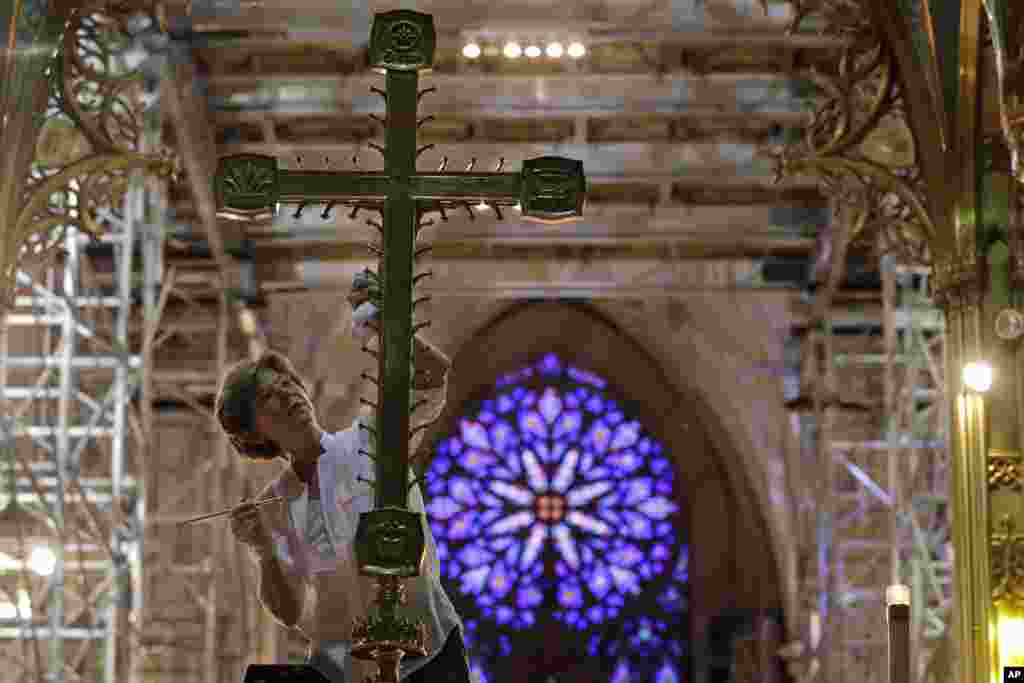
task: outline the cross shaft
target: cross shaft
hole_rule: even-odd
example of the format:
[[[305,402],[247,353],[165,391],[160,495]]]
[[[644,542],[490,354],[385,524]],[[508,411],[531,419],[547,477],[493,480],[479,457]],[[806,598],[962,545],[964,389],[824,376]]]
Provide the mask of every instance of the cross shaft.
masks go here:
[[[348,204],[383,212],[380,273],[383,312],[380,333],[376,449],[375,507],[406,507],[412,370],[413,296],[416,238],[424,212],[481,202],[497,205],[519,203],[524,219],[545,222],[571,220],[581,216],[585,189],[582,162],[556,157],[542,157],[525,161],[520,173],[420,172],[416,170],[419,89],[419,70],[430,66],[435,38],[431,16],[403,10],[376,15],[370,46],[370,64],[385,71],[385,168],[383,172],[281,170],[275,158],[257,155],[238,155],[221,159],[215,180],[220,214],[234,217],[272,214],[281,205]]]

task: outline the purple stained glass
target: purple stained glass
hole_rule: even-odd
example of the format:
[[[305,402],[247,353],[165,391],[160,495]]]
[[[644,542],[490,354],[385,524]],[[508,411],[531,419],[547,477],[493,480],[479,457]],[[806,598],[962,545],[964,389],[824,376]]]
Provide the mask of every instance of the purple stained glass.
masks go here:
[[[685,651],[675,643],[686,630],[686,547],[673,523],[679,500],[674,483],[674,469],[660,446],[597,374],[567,365],[554,354],[547,354],[534,363],[502,378],[492,391],[457,421],[454,431],[438,442],[427,473],[428,517],[433,530],[443,574],[471,634],[473,667],[493,683],[507,683],[507,675],[497,659],[511,654],[520,638],[527,648],[529,626],[553,619],[580,633],[592,656],[605,659],[610,682],[623,676],[638,683],[655,683],[670,674],[680,681],[685,662],[681,657],[666,661],[666,653]],[[630,651],[642,634],[642,642],[661,649]],[[632,614],[649,614],[656,618],[641,625]]]

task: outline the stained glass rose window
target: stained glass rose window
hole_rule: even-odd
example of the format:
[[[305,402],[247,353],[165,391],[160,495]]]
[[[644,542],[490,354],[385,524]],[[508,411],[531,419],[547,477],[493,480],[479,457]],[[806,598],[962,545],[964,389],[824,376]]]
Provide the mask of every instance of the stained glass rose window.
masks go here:
[[[552,619],[582,642],[589,658],[599,660],[609,683],[671,683],[684,680],[687,634],[687,548],[677,528],[679,505],[671,463],[661,447],[623,407],[602,377],[565,363],[552,353],[532,364],[500,378],[492,390],[458,421],[452,432],[438,441],[427,473],[428,515],[447,587],[465,623],[473,664],[485,683],[504,681],[500,660],[516,654],[516,646]]]

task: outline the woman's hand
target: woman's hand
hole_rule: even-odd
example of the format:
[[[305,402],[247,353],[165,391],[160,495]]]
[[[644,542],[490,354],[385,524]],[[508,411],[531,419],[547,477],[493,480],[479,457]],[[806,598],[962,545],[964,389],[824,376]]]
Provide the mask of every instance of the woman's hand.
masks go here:
[[[238,541],[250,547],[258,554],[262,555],[270,550],[270,538],[262,522],[258,508],[252,500],[243,500],[233,508],[230,514],[231,532]]]

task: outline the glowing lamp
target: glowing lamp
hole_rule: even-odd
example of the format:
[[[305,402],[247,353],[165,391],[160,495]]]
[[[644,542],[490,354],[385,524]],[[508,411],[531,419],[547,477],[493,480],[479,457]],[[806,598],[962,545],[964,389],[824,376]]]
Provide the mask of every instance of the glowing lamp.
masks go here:
[[[469,59],[476,59],[480,57],[482,51],[479,45],[475,43],[468,43],[463,47],[462,52],[463,56]]]
[[[992,366],[986,362],[980,361],[973,361],[964,365],[962,373],[962,378],[965,385],[973,391],[980,393],[987,392],[992,386],[994,374]]]

